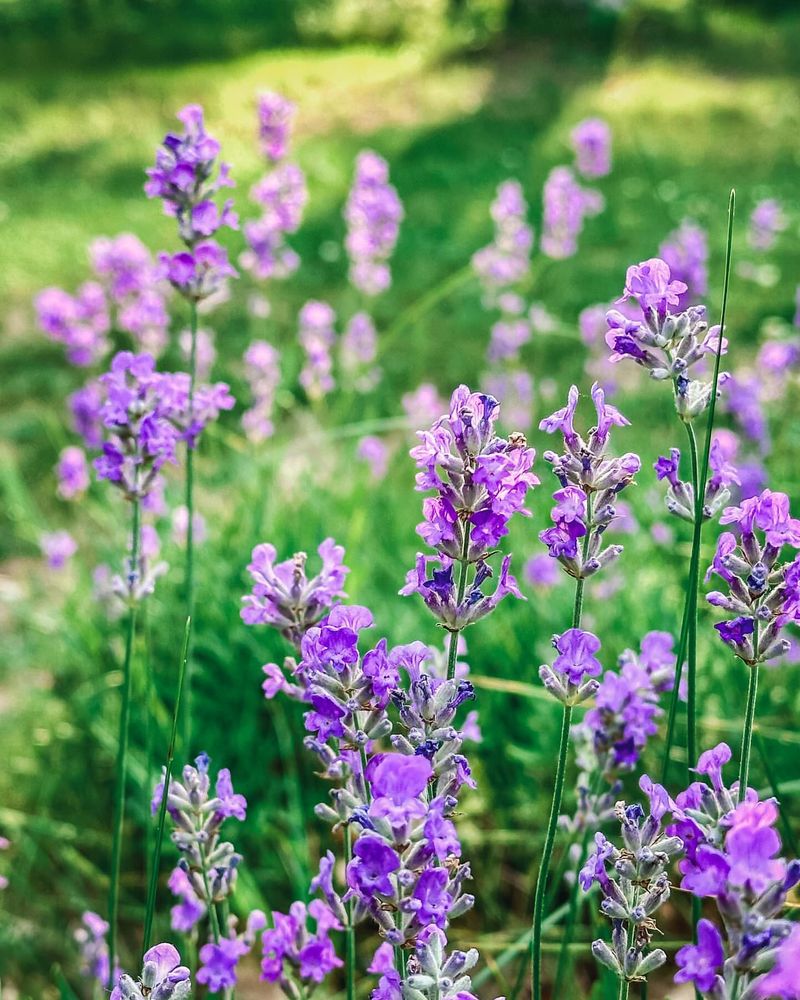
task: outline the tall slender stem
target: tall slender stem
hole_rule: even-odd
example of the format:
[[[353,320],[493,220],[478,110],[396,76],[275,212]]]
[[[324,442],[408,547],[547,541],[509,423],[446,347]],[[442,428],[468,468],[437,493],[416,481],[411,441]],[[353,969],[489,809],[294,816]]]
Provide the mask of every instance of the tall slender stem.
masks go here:
[[[620,980],[618,996],[618,1000],[627,1000],[629,993],[629,982],[626,978],[621,978]]]
[[[193,442],[188,442],[186,457],[185,502],[187,517],[185,563],[185,609],[187,618],[194,619],[194,451]],[[190,302],[190,333],[191,337],[189,371],[190,380],[189,389],[189,425],[192,426],[194,415],[194,397],[197,361],[197,330],[198,322],[196,302],[193,298]],[[192,720],[192,691],[193,671],[191,637],[187,655],[187,665],[185,681],[185,695],[186,709],[184,714],[183,735],[184,752],[188,755],[190,751]]]
[[[156,896],[170,782],[174,757],[183,686],[185,678],[191,629],[191,618],[187,617],[186,621],[179,665],[178,683],[170,739],[167,752],[164,775],[164,783],[159,810],[157,830],[154,844],[148,889],[144,927],[142,953],[146,952],[150,946],[155,907]]]
[[[355,987],[356,967],[356,945],[353,901],[351,900],[348,906],[348,919],[345,931],[346,939],[346,982],[347,1000],[355,1000],[356,991]],[[350,824],[345,826],[345,845],[346,863],[349,864],[352,854],[352,840]]]
[[[569,946],[574,931],[578,913],[580,897],[579,892],[579,884],[577,874],[570,888],[569,909],[565,923],[561,947],[559,953],[553,996],[557,997],[561,995],[561,990],[569,956]],[[585,859],[592,830],[588,824],[581,840],[578,866],[582,866]]]
[[[130,723],[132,674],[132,662],[136,625],[137,603],[131,594],[128,617],[123,672],[123,681],[116,764],[114,810],[109,896],[109,988],[114,988],[113,977],[117,956],[119,897],[121,858],[124,823],[127,769],[127,759]],[[138,497],[132,501],[131,530],[130,580],[135,583],[135,576],[138,572],[140,524],[140,509]]]
[[[699,584],[699,557],[705,493],[707,483],[714,422],[731,271],[733,228],[735,213],[735,191],[731,190],[729,198],[725,263],[718,343],[715,353],[702,462],[698,472],[697,442],[691,423],[685,422],[689,439],[692,462],[695,509],[692,549],[680,641],[675,669],[675,677],[670,708],[670,717],[662,769],[662,781],[666,779],[674,733],[674,723],[684,652],[688,650],[687,683],[687,736],[688,767],[692,767],[696,759],[696,663],[697,594]]]
[[[467,577],[471,524],[467,519],[463,524],[463,536],[460,563],[460,570],[457,593],[457,605],[461,605],[465,596]],[[450,636],[448,654],[447,679],[452,680],[455,674],[458,646],[458,640],[461,630],[452,630]]]
[[[542,991],[541,974],[542,944],[541,939],[547,881],[554,844],[563,793],[572,711],[572,706],[564,705],[554,788],[547,830],[535,892],[531,936],[532,986],[532,1000],[541,1000]]]
[[[739,776],[738,802],[742,802],[745,797],[748,783],[752,744],[752,738],[758,686],[759,663],[750,666],[747,701],[742,741]],[[757,642],[757,636],[754,632],[754,647]]]

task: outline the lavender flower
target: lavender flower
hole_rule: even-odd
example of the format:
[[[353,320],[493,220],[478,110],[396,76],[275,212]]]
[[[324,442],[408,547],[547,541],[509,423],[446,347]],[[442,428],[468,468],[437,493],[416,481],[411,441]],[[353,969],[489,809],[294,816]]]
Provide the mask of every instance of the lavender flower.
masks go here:
[[[615,812],[620,823],[624,848],[619,849],[598,832],[595,838],[595,848],[580,873],[579,882],[585,892],[597,883],[602,894],[601,910],[612,922],[611,946],[599,938],[592,943],[592,951],[597,961],[611,969],[620,980],[642,980],[666,962],[666,955],[662,949],[651,947],[652,936],[656,929],[654,914],[669,899],[670,887],[667,871],[671,861],[683,848],[681,838],[663,833],[662,820],[671,807],[671,801],[665,789],[644,775],[638,783],[649,799],[649,814],[638,804],[618,803]]]
[[[394,250],[399,234],[399,227],[404,214],[402,205],[396,190],[389,182],[389,170],[387,162],[375,152],[367,150],[357,156],[355,179],[344,210],[344,214],[348,229],[345,244],[350,262],[349,278],[354,287],[365,295],[374,296],[386,290],[392,281],[388,262]]]
[[[691,221],[685,219],[678,229],[669,234],[659,247],[659,257],[667,264],[674,280],[685,284],[686,290],[678,295],[677,309],[679,313],[706,295],[708,290],[708,244],[706,231]]]
[[[615,363],[627,357],[648,370],[652,378],[659,380],[673,380],[676,408],[683,421],[691,421],[708,406],[713,383],[690,379],[689,370],[708,355],[713,356],[720,347],[722,355],[727,352],[727,342],[724,337],[720,346],[721,333],[718,326],[707,329],[705,306],[690,306],[682,311],[680,302],[687,291],[687,283],[673,278],[669,265],[662,259],[654,258],[628,268],[624,292],[619,302],[635,299],[641,311],[641,319],[632,319],[619,310],[612,309],[607,314],[608,332],[605,339],[612,352],[610,360]],[[719,385],[723,385],[729,376],[720,372]]]
[[[778,563],[783,545],[800,550],[800,522],[790,516],[789,499],[785,494],[764,490],[759,496],[742,501],[741,507],[725,507],[720,523],[737,525],[740,538],[727,531],[719,537],[715,556],[707,575],[714,573],[726,582],[728,593],[714,591],[706,596],[709,603],[736,615],[732,621],[719,623],[715,626],[721,637],[745,663],[751,666],[785,654],[789,641],[780,635],[787,622],[796,621],[800,615],[800,556],[790,563]]]
[[[217,942],[206,943],[199,951],[200,965],[196,977],[197,982],[204,984],[210,994],[231,990],[237,985],[237,966],[242,957],[250,952],[256,940],[257,934],[265,928],[267,923],[266,915],[260,910],[253,910],[247,920],[245,929],[240,935],[235,932],[236,918],[232,917],[226,934]]]
[[[81,927],[75,931],[74,936],[79,948],[81,959],[81,974],[85,977],[94,980],[101,988],[105,988],[109,982],[110,972],[107,937],[109,929],[109,923],[92,911],[85,911],[81,918]],[[121,971],[117,966],[113,979],[114,983],[119,978]]]
[[[387,445],[381,438],[374,436],[366,436],[359,441],[357,449],[357,456],[368,464],[372,479],[378,481],[384,478],[388,469],[389,453]]]
[[[374,388],[380,379],[380,369],[373,364],[377,356],[377,335],[373,319],[365,312],[358,312],[352,316],[341,339],[340,348],[341,366],[353,381],[353,387],[360,392],[367,392]]]
[[[141,974],[137,982],[127,974],[121,974],[111,994],[110,1000],[178,1000],[189,997],[191,993],[190,971],[187,967],[180,965],[180,955],[172,944],[162,943],[151,948],[144,954]]]
[[[299,901],[292,904],[288,914],[273,911],[274,928],[265,931],[262,938],[263,954],[261,965],[261,979],[273,983],[278,983],[285,994],[293,1000],[298,1000],[305,995],[304,984],[316,985],[322,982],[330,972],[344,964],[338,957],[329,935],[332,930],[342,930],[342,925],[327,904],[317,898],[307,906]],[[309,917],[315,921],[315,931],[311,933],[308,926]]]
[[[619,458],[610,457],[607,452],[612,426],[627,426],[630,422],[614,407],[606,403],[604,392],[596,382],[590,391],[597,415],[597,424],[590,430],[586,442],[574,429],[574,419],[579,399],[579,390],[573,385],[569,391],[567,405],[541,421],[540,429],[549,433],[562,432],[566,451],[561,456],[549,450],[543,456],[552,466],[562,488],[552,495],[557,504],[550,513],[555,526],[540,532],[539,539],[547,545],[551,557],[560,561],[568,574],[578,579],[586,579],[619,557],[623,546],[616,544],[602,548],[602,536],[616,516],[616,496],[629,485],[640,468],[640,460],[634,453],[628,453]]]
[[[576,156],[577,169],[585,178],[596,178],[606,176],[611,172],[611,130],[606,122],[598,118],[590,118],[582,121],[572,130],[571,137]]]
[[[334,388],[335,382],[332,372],[333,364],[330,351],[336,336],[334,328],[336,316],[331,306],[324,302],[311,300],[302,307],[299,316],[299,339],[306,355],[306,362],[298,379],[311,400],[321,399]]]
[[[764,977],[759,980],[757,987],[757,995],[763,998],[780,997],[786,1000],[795,1000],[798,996],[798,976],[800,972],[800,928],[794,926],[789,934],[778,946],[775,956],[775,965]]]
[[[284,280],[296,271],[300,262],[299,256],[287,243],[286,236],[297,231],[301,223],[308,196],[305,176],[300,167],[292,163],[286,163],[279,166],[264,177],[252,188],[250,196],[253,202],[261,206],[262,214],[259,219],[244,223],[244,233],[248,248],[239,258],[241,266],[259,280],[275,279]]]
[[[256,444],[274,435],[274,425],[272,417],[277,389],[280,383],[280,355],[274,347],[265,341],[256,340],[249,345],[244,355],[245,375],[251,391],[252,405],[242,416],[242,423],[248,438]]]
[[[71,446],[63,449],[60,453],[56,471],[59,482],[57,493],[63,500],[72,500],[80,497],[89,487],[89,476],[85,453],[80,447]]]
[[[51,339],[64,345],[70,363],[82,367],[92,366],[107,353],[109,346],[108,335],[110,328],[110,319],[107,302],[102,286],[96,282],[85,282],[74,297],[59,288],[48,288],[39,293],[35,301],[35,306],[40,327]]]
[[[247,568],[253,581],[252,593],[243,598],[242,620],[249,624],[268,624],[277,628],[292,642],[299,647],[301,638],[344,594],[343,585],[349,570],[344,564],[344,549],[328,537],[317,549],[323,566],[319,574],[309,579],[306,574],[306,553],[296,553],[292,559],[275,564],[276,550],[270,543],[264,543],[255,547],[252,553],[252,561]]]
[[[168,133],[157,151],[155,166],[149,169],[145,192],[151,198],[158,197],[163,200],[165,213],[176,218],[180,237],[188,249],[176,254],[160,253],[159,258],[163,274],[182,295],[195,302],[223,292],[227,278],[236,274],[228,260],[226,251],[212,237],[221,227],[238,228],[238,220],[229,198],[220,209],[214,198],[221,188],[234,186],[226,163],[217,164],[220,143],[205,131],[202,107],[188,104],[177,116],[185,128],[182,134]]]
[[[709,456],[709,465],[711,474],[706,484],[702,514],[703,521],[714,518],[731,498],[730,486],[742,483],[738,471],[728,460],[724,439],[717,436],[712,441]],[[680,450],[672,447],[669,457],[660,456],[654,464],[657,479],[667,481],[668,487],[665,499],[667,510],[672,514],[690,523],[694,523],[695,515],[695,500],[693,484],[679,479]]]
[[[600,650],[600,640],[592,633],[576,628],[571,628],[561,634],[553,637],[553,645],[558,654],[551,666],[541,665],[539,672],[539,676],[548,692],[565,705],[575,706],[593,696],[598,689],[598,683],[595,679],[602,671],[601,664],[594,654]]]
[[[776,199],[763,199],[757,203],[750,216],[750,224],[747,236],[749,245],[755,250],[762,252],[769,250],[774,246],[780,233],[788,228],[788,222],[782,206]]]
[[[277,163],[287,155],[292,125],[297,109],[294,103],[276,92],[259,93],[257,105],[258,121],[258,135],[261,152],[270,162]]]
[[[58,532],[43,533],[40,537],[40,547],[50,569],[57,570],[63,569],[75,553],[78,547],[72,536],[67,531],[56,531]]]
[[[92,380],[68,397],[68,403],[72,419],[73,430],[82,437],[86,446],[90,448],[97,448],[101,445],[103,436],[103,425],[101,415],[101,411],[104,400],[104,393],[102,385],[98,381]]]
[[[604,208],[604,199],[599,192],[581,187],[570,168],[565,166],[553,168],[545,182],[543,194],[544,205],[541,250],[547,256],[554,259],[565,259],[577,253],[577,241],[587,217],[597,215]]]
[[[171,778],[167,792],[167,810],[174,824],[171,838],[181,854],[179,866],[188,877],[192,892],[206,908],[226,898],[235,886],[238,866],[242,859],[230,842],[220,842],[220,831],[225,819],[231,817],[243,822],[246,815],[246,801],[243,796],[234,792],[229,771],[223,768],[218,773],[215,788],[215,795],[211,795],[208,754],[202,753],[196,758],[194,766],[186,765],[183,769],[181,779]],[[154,814],[159,810],[164,792],[164,779],[155,788],[151,806]]]
[[[490,301],[509,287],[518,283],[528,273],[533,242],[533,231],[526,221],[527,205],[520,182],[513,180],[507,180],[498,186],[495,199],[490,210],[495,229],[493,242],[476,253],[472,259],[472,266],[479,278]]]
[[[435,386],[430,383],[422,383],[412,392],[405,393],[401,400],[403,410],[411,426],[416,426],[433,423],[446,408],[446,404],[439,394]]]

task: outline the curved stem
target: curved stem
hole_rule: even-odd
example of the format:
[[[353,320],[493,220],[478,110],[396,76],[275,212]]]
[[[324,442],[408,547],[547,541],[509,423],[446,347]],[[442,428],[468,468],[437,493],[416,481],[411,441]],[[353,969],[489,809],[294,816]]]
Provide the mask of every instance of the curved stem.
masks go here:
[[[114,987],[113,978],[117,955],[119,892],[122,844],[124,824],[128,745],[130,725],[132,664],[137,608],[135,598],[131,595],[127,627],[123,676],[122,700],[120,714],[115,780],[114,812],[109,895],[109,989]],[[138,498],[132,501],[131,532],[130,578],[133,583],[138,570],[140,525],[140,508]]]
[[[194,618],[194,442],[187,442],[185,493],[185,504],[187,512],[186,546],[185,559],[185,606],[187,618]],[[194,410],[194,396],[196,376],[197,348],[197,302],[190,300],[190,328],[191,340],[189,374],[190,378],[189,395],[189,427],[193,424]],[[186,709],[184,714],[183,735],[184,752],[188,756],[190,751],[192,718],[192,684],[193,666],[191,660],[191,636],[187,657],[187,665],[185,683],[185,695]]]
[[[547,880],[554,844],[563,793],[572,711],[572,706],[564,705],[554,788],[547,830],[535,892],[531,936],[532,990],[533,1000],[541,1000],[541,938]]]
[[[759,664],[755,663],[750,668],[747,701],[743,732],[739,776],[738,802],[743,802],[746,793],[749,777],[753,729],[757,696]],[[754,646],[757,646],[757,636],[754,632]]]
[[[170,739],[167,752],[163,783],[163,788],[159,810],[157,829],[153,849],[144,925],[142,953],[146,952],[150,946],[155,908],[156,896],[170,782],[174,757],[183,686],[185,677],[191,629],[191,619],[187,618],[185,628],[179,665],[179,676]]]
[[[471,529],[470,521],[464,521],[463,536],[460,563],[460,572],[457,593],[457,606],[462,605],[466,589],[468,565],[468,558]],[[448,652],[447,679],[452,680],[455,675],[457,656],[458,640],[461,630],[453,630],[450,634],[450,639]]]

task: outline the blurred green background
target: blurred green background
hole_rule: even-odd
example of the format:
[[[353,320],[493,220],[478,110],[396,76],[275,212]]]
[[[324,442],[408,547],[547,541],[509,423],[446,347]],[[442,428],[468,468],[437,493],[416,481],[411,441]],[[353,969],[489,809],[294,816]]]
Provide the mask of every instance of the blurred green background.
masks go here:
[[[498,183],[510,176],[522,181],[538,231],[542,182],[555,164],[570,161],[569,132],[587,114],[604,116],[614,129],[614,170],[600,184],[607,210],[587,223],[577,257],[558,264],[535,255],[529,294],[558,318],[558,336],[534,336],[523,356],[541,390],[536,418],[555,409],[572,379],[589,388],[576,321],[582,307],[618,296],[628,264],[653,255],[664,236],[688,215],[709,229],[711,314],[718,311],[728,190],[735,185],[740,202],[734,256],[746,260],[745,218],[759,197],[777,197],[791,218],[761,283],[734,278],[729,313],[734,368],[752,360],[763,320],[793,315],[798,269],[800,129],[800,13],[789,3],[632,2],[618,7],[530,0],[337,0],[333,2],[4,0],[0,4],[0,299],[4,302],[0,354],[0,618],[5,636],[0,671],[0,829],[13,843],[0,862],[11,883],[0,897],[0,969],[6,996],[84,995],[72,934],[85,907],[104,911],[122,635],[91,598],[91,570],[123,551],[126,511],[102,483],[74,507],[56,499],[53,469],[59,450],[72,441],[64,400],[83,378],[36,328],[31,299],[43,285],[73,289],[88,276],[86,246],[93,237],[133,231],[153,250],[175,247],[173,226],[142,193],[143,171],[178,107],[199,101],[237,176],[237,208],[248,213],[247,191],[262,169],[255,142],[255,93],[279,89],[299,104],[294,155],[307,174],[311,198],[302,229],[291,241],[304,262],[290,281],[270,287],[271,317],[256,320],[245,307],[254,283],[243,277],[229,302],[210,316],[219,354],[215,372],[247,404],[240,358],[250,340],[264,336],[285,352],[277,437],[256,449],[240,435],[240,407],[206,435],[199,467],[199,504],[210,530],[199,556],[194,745],[230,769],[251,810],[235,841],[245,857],[235,905],[284,907],[304,890],[328,834],[314,822],[312,808],[326,794],[301,746],[302,722],[294,705],[263,702],[260,665],[287,652],[278,636],[242,626],[237,615],[250,549],[268,539],[284,554],[313,549],[329,533],[347,547],[350,600],[370,606],[389,641],[442,640],[419,602],[395,596],[416,552],[420,497],[413,490],[410,429],[385,432],[393,453],[388,476],[376,485],[354,455],[358,437],[401,413],[400,396],[429,380],[446,396],[459,381],[478,383],[491,324],[475,281],[462,282],[430,309],[417,308],[492,238],[488,207]],[[453,930],[454,941],[480,945],[493,976],[480,995],[509,992],[517,967],[493,962],[524,929],[550,788],[559,709],[539,692],[536,669],[570,614],[571,587],[566,583],[499,610],[467,634],[484,738],[475,755],[479,789],[465,798],[462,826],[475,877],[477,909]],[[394,284],[376,304],[384,379],[369,397],[342,391],[310,408],[297,388],[296,312],[308,298],[328,299],[344,317],[357,306],[346,280],[342,213],[356,153],[367,146],[385,155],[407,212],[393,264]],[[602,638],[607,665],[651,628],[677,630],[688,535],[679,525],[674,546],[655,547],[648,529],[664,515],[650,466],[679,436],[668,394],[644,378],[632,378],[619,404],[634,425],[617,435],[619,449],[641,451],[644,472],[629,498],[642,530],[626,538],[619,587],[587,586],[587,620]],[[149,790],[165,748],[181,626],[181,551],[165,537],[164,557],[175,566],[149,603],[138,649],[130,816],[123,887],[124,961],[134,956],[141,922]],[[797,666],[765,671],[758,715],[789,817],[798,815]],[[746,676],[713,636],[704,608],[700,673],[704,741],[737,740]],[[772,486],[798,498],[799,393],[793,384],[773,419]],[[541,462],[532,520],[516,524],[507,543],[517,566],[541,548],[535,537],[546,521],[553,478]],[[79,540],[79,554],[61,575],[45,570],[37,548],[40,533],[66,527]],[[687,915],[679,899],[669,919],[679,934]],[[150,664],[158,695],[148,704],[144,677]],[[588,987],[596,974],[590,960],[578,972]],[[168,499],[180,504],[181,484],[176,476]],[[167,368],[181,364],[173,347],[163,361]],[[158,920],[168,927],[167,893]],[[175,301],[175,331],[185,322]],[[767,779],[757,758],[756,782]]]

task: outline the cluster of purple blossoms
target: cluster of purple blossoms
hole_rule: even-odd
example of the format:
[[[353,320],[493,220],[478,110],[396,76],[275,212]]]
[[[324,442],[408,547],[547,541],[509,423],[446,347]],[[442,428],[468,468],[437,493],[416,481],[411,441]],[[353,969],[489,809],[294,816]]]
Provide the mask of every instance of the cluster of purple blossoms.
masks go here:
[[[714,625],[721,638],[747,664],[751,666],[782,655],[787,651],[790,642],[780,634],[786,623],[800,620],[800,556],[789,562],[778,562],[784,544],[800,550],[800,520],[790,517],[789,499],[785,494],[768,490],[741,502],[741,506],[725,508],[720,523],[735,525],[739,533],[723,532],[718,539],[715,556],[708,572],[716,574],[727,583],[728,593],[713,591],[706,596],[709,604],[737,615],[732,619]]]
[[[299,1000],[308,995],[307,990],[321,983],[330,972],[344,964],[337,956],[329,932],[343,930],[344,923],[323,899],[315,899],[307,905],[300,901],[293,902],[287,914],[273,911],[273,927],[265,931],[262,938],[263,949],[261,965],[261,980],[279,984],[284,994],[292,1000]],[[308,924],[309,917],[315,921],[314,933],[310,931]],[[346,915],[342,910],[342,915],[346,922]]]
[[[391,285],[391,275],[388,262],[397,242],[400,224],[404,214],[402,204],[395,188],[390,184],[388,163],[375,152],[366,150],[357,155],[355,177],[344,211],[347,230],[345,245],[350,262],[349,278],[354,287],[364,295],[375,296],[385,291]]]
[[[61,450],[56,468],[56,473],[58,481],[58,495],[65,500],[73,500],[82,496],[90,485],[89,471],[84,451],[79,446],[69,446]]]
[[[340,354],[341,368],[348,376],[354,388],[360,392],[368,392],[375,388],[381,376],[380,368],[374,364],[377,356],[377,334],[374,322],[367,312],[358,312],[351,317],[340,341]]]
[[[50,569],[59,570],[64,568],[77,551],[77,544],[74,539],[67,531],[62,530],[54,532],[46,532],[41,535],[39,541],[41,550]]]
[[[196,981],[206,986],[210,994],[229,991],[235,988],[237,981],[237,966],[241,959],[252,950],[259,932],[267,926],[267,919],[263,911],[255,909],[249,914],[244,931],[236,934],[236,918],[231,915],[226,932],[218,941],[205,943],[199,952],[200,966],[196,975]]]
[[[317,400],[328,394],[335,386],[331,350],[336,338],[335,328],[336,314],[329,304],[321,301],[311,300],[300,309],[298,338],[306,356],[305,364],[299,375],[299,381],[310,399]]]
[[[178,442],[185,441],[188,447],[194,447],[198,436],[207,423],[217,418],[221,410],[231,408],[235,403],[225,383],[195,387],[193,404],[190,404],[190,376],[184,373],[160,373],[156,371],[154,358],[146,354],[136,355],[123,351],[114,356],[110,371],[99,379],[105,391],[105,399],[98,413],[109,434],[102,447],[102,454],[93,462],[99,478],[111,481],[131,500],[140,499],[149,493],[160,469],[167,463],[176,463]]]
[[[668,265],[673,279],[686,285],[686,290],[678,295],[676,306],[678,312],[682,311],[692,303],[702,299],[708,291],[708,243],[706,230],[689,220],[684,220],[678,228],[669,234],[659,247],[659,257]]]
[[[308,197],[305,175],[296,163],[284,162],[288,152],[292,123],[296,109],[295,105],[277,93],[266,93],[259,96],[258,106],[259,139],[262,152],[273,168],[254,185],[250,194],[251,200],[262,208],[261,218],[244,224],[244,233],[248,248],[240,257],[241,266],[260,280],[283,279],[291,275],[299,265],[299,257],[286,241],[286,235],[298,231]]]
[[[691,421],[709,405],[713,382],[690,379],[691,368],[709,356],[727,352],[727,341],[723,337],[720,345],[720,327],[707,328],[705,306],[690,306],[681,310],[681,298],[687,291],[687,283],[673,278],[668,264],[658,257],[628,267],[624,292],[619,302],[635,299],[641,311],[641,318],[633,319],[616,309],[609,310],[606,317],[608,328],[605,340],[612,352],[610,360],[616,362],[628,358],[648,370],[652,378],[659,380],[673,380],[676,408],[683,421]],[[728,376],[720,372],[719,384],[723,385]]]
[[[731,462],[727,439],[718,435],[712,441],[709,456],[709,466],[711,474],[707,482],[704,497],[702,514],[703,520],[713,519],[731,498],[731,486],[741,486],[741,480],[738,470]],[[692,484],[680,479],[679,472],[681,453],[679,449],[671,448],[669,457],[660,456],[653,465],[658,480],[666,480],[668,484],[665,500],[667,509],[671,514],[694,524],[695,514],[695,498]]]
[[[764,381],[754,371],[738,370],[726,382],[723,397],[726,410],[731,414],[745,436],[756,445],[762,455],[768,454],[771,448],[770,434],[764,404]]]
[[[546,256],[555,259],[564,259],[572,256],[577,252],[578,240],[586,218],[600,214],[605,204],[603,196],[595,190],[584,188],[579,184],[570,168],[565,166],[558,166],[551,171],[546,180],[543,191],[543,211],[541,249]]]
[[[105,396],[103,388],[100,382],[96,380],[89,380],[84,386],[77,390],[68,397],[68,403],[73,429],[83,440],[87,448],[99,448],[103,438],[103,424],[101,416],[101,411]]]
[[[180,964],[180,956],[176,948],[167,942],[151,947],[143,956],[142,971],[137,981],[125,973],[120,976],[110,995],[110,1000],[185,1000],[191,995],[192,987],[189,968]]]
[[[234,888],[241,856],[235,852],[233,844],[220,840],[221,828],[226,818],[245,819],[247,802],[243,796],[234,792],[229,770],[220,768],[212,796],[209,772],[210,759],[203,752],[195,759],[195,765],[185,765],[180,780],[171,777],[167,791],[167,810],[174,827],[171,838],[181,855],[177,868],[186,875],[186,886],[180,878],[171,880],[171,888],[181,897],[182,905],[177,915],[173,909],[173,920],[176,916],[184,928],[188,922],[187,904],[195,902],[194,913],[198,920],[213,906],[227,898]],[[160,809],[165,790],[163,778],[155,787],[151,805],[153,815]]]
[[[670,883],[667,872],[672,861],[683,849],[682,839],[663,830],[663,819],[673,805],[665,789],[643,774],[638,785],[650,801],[648,814],[639,803],[628,805],[619,801],[614,812],[621,825],[623,848],[618,848],[599,832],[595,835],[595,846],[579,875],[580,887],[587,892],[597,883],[603,896],[599,909],[612,921],[611,945],[599,938],[592,943],[592,952],[597,961],[611,969],[618,978],[628,981],[643,980],[667,961],[665,951],[650,945],[657,929],[654,915],[670,897]]]
[[[40,327],[51,339],[64,345],[70,363],[82,367],[92,366],[107,353],[109,346],[108,334],[112,326],[105,294],[100,283],[92,281],[83,284],[74,297],[62,289],[54,287],[43,289],[34,301]]]
[[[242,424],[246,435],[250,441],[257,443],[265,440],[274,434],[273,412],[276,392],[280,383],[280,355],[276,348],[264,340],[255,340],[249,345],[244,355],[245,376],[250,388],[252,403],[242,416]]]
[[[571,138],[576,157],[576,167],[580,174],[587,178],[598,178],[608,175],[611,171],[611,130],[606,122],[598,118],[589,118],[578,123],[571,132]]]
[[[87,911],[82,914],[81,925],[73,935],[80,951],[81,963],[81,975],[94,981],[104,990],[109,982],[110,973],[107,936],[109,931],[109,924],[95,912]],[[116,967],[112,981],[116,982],[122,970]]]
[[[777,200],[772,198],[759,201],[751,213],[747,237],[749,245],[755,250],[763,252],[771,249],[775,244],[780,233],[786,230],[789,223],[782,206]]]
[[[95,598],[105,609],[110,618],[117,618],[124,608],[140,602],[154,592],[158,579],[168,573],[169,565],[160,558],[160,541],[156,529],[150,524],[143,524],[140,529],[136,560],[134,564],[131,555],[125,556],[120,573],[115,573],[105,564],[98,565],[94,572],[94,588]],[[128,552],[132,551],[133,539],[128,537]]]
[[[596,679],[602,672],[602,665],[595,655],[599,650],[601,645],[600,640],[592,633],[576,628],[571,628],[560,635],[553,636],[552,644],[558,654],[551,665],[542,665],[538,673],[547,691],[564,705],[572,706],[582,703],[591,697],[598,691],[599,683]]]
[[[219,142],[205,131],[202,107],[189,104],[176,115],[185,128],[182,134],[168,133],[157,151],[155,165],[147,170],[148,179],[145,185],[147,197],[163,199],[165,213],[176,218],[179,235],[187,249],[172,255],[164,253],[159,255],[162,273],[185,298],[196,301],[223,293],[227,278],[237,274],[229,262],[226,251],[212,236],[222,227],[238,228],[238,220],[229,198],[220,209],[214,197],[221,188],[233,186],[227,163],[218,163]]]
[[[369,466],[371,476],[374,481],[379,481],[385,478],[388,469],[390,454],[389,446],[379,437],[374,435],[368,435],[359,440],[356,452],[357,456]]]
[[[590,391],[597,415],[597,424],[591,428],[585,441],[574,428],[574,419],[579,399],[579,389],[573,385],[569,391],[567,405],[541,421],[540,429],[549,433],[562,432],[565,450],[561,456],[552,451],[545,452],[543,458],[550,463],[562,487],[553,494],[556,505],[550,513],[555,525],[539,533],[540,540],[547,545],[550,556],[559,560],[569,575],[577,579],[586,579],[617,558],[623,549],[617,543],[602,548],[602,536],[617,515],[615,503],[619,493],[631,483],[641,464],[637,455],[629,452],[618,459],[607,454],[612,426],[627,426],[630,422],[614,407],[606,403],[604,390],[596,382]]]
[[[89,250],[93,268],[102,283],[115,310],[115,326],[131,335],[138,350],[158,356],[166,346],[169,321],[165,298],[166,288],[158,267],[147,247],[134,234],[124,233],[114,238],[101,237],[93,241]]]
[[[724,742],[700,755],[695,771],[708,780],[694,782],[677,797],[673,810],[674,823],[667,831],[683,841],[685,854],[679,864],[682,888],[700,898],[714,898],[724,929],[724,937],[713,922],[704,919],[699,922],[697,943],[684,946],[675,957],[680,968],[675,977],[676,982],[692,982],[700,993],[711,1000],[782,995],[770,991],[769,975],[761,979],[761,974],[777,960],[781,945],[787,940],[795,924],[780,916],[788,893],[800,880],[800,863],[780,857],[781,841],[777,831],[778,807],[774,799],[761,801],[753,788],[741,796],[737,782],[728,790],[722,778],[723,767],[731,758],[730,748]]]
[[[502,314],[500,319],[492,326],[487,358],[490,363],[518,360],[520,350],[531,338],[532,327],[529,317],[525,315],[525,300],[515,292],[506,291],[498,296],[496,304]]]
[[[515,180],[508,180],[499,185],[490,209],[495,229],[493,242],[475,253],[472,259],[472,266],[481,281],[487,296],[491,301],[500,293],[521,281],[528,274],[534,234],[526,219],[528,206],[520,183]]]
[[[244,597],[241,616],[246,625],[265,624],[273,626],[298,648],[305,632],[320,620],[330,608],[346,595],[343,588],[349,569],[344,563],[344,549],[328,537],[317,549],[322,564],[320,573],[309,579],[306,573],[307,554],[303,552],[297,553],[292,558],[276,564],[276,548],[267,542],[253,548],[251,563],[246,567],[253,581],[252,592]]]
[[[430,431],[417,432],[421,443],[409,452],[419,468],[415,487],[421,491],[435,490],[437,495],[423,500],[423,522],[416,528],[419,535],[440,554],[437,558],[418,554],[416,567],[408,575],[402,594],[420,593],[428,607],[445,627],[456,632],[489,611],[507,592],[521,596],[509,570],[510,556],[503,559],[499,583],[492,597],[484,597],[480,586],[493,574],[486,560],[508,531],[508,522],[515,513],[528,514],[524,506],[528,489],[540,482],[531,470],[535,455],[521,433],[512,433],[508,439],[498,437],[495,427],[499,414],[499,404],[493,397],[474,392],[461,384],[452,395],[448,414],[435,421]],[[460,581],[454,579],[454,564],[461,562]],[[467,584],[467,566],[474,565],[473,581]],[[440,564],[428,577],[428,562]]]

